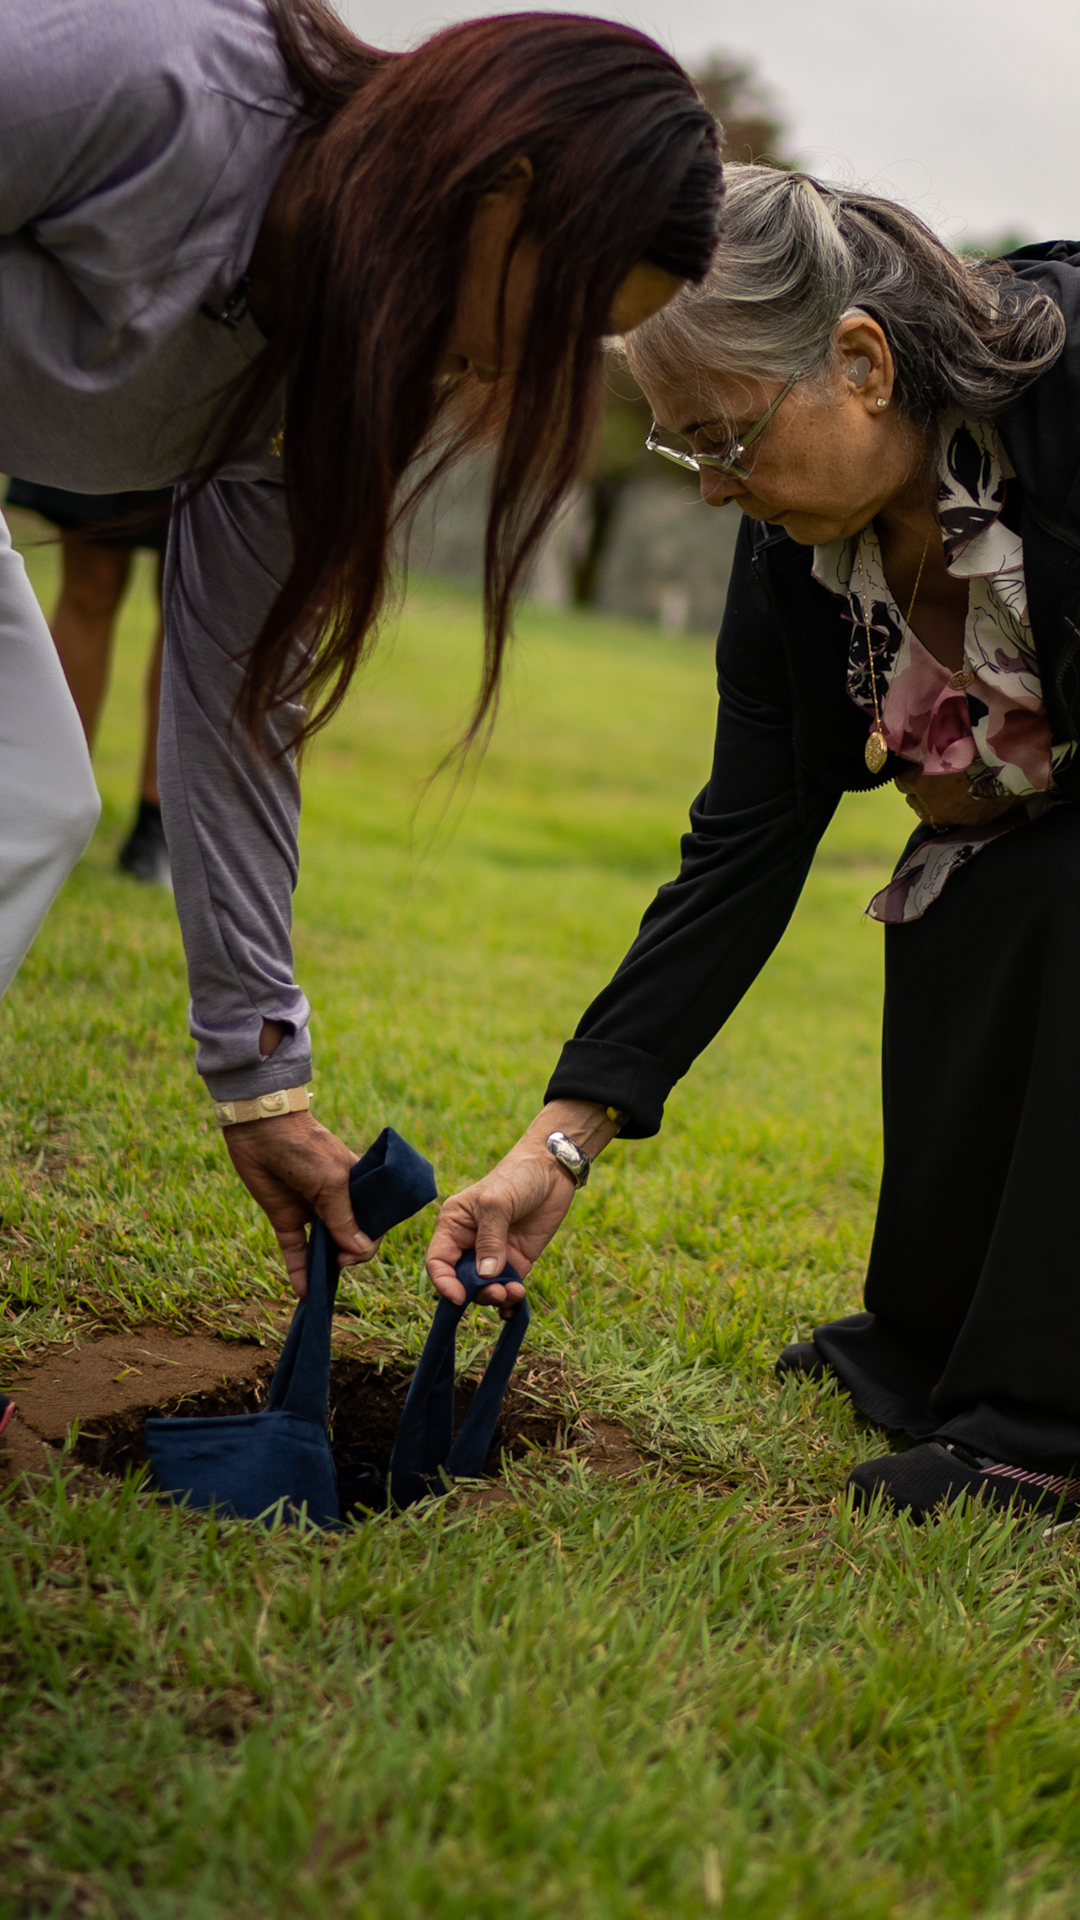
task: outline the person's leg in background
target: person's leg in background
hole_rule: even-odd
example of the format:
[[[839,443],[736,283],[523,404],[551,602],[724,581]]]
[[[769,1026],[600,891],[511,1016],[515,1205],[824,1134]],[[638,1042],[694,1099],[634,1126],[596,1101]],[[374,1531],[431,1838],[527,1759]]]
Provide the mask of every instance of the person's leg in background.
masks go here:
[[[157,778],[157,747],[164,640],[162,597],[164,553],[159,550],[156,565],[157,620],[154,644],[148,667],[145,688],[145,707],[146,725],[139,800],[134,825],[118,856],[118,866],[145,883],[170,884],[170,871],[168,850],[163,826]]]
[[[51,619],[52,634],[92,752],[107,686],[116,620],[131,573],[132,547],[95,540],[73,529],[64,535],[61,591]],[[148,670],[146,694],[146,736],[135,823],[118,854],[118,867],[144,882],[169,884],[169,864],[157,786],[156,751],[163,637],[160,603],[163,558],[159,553],[156,573],[158,614],[154,649]]]
[[[52,635],[92,753],[107,686],[115,622],[131,570],[131,551],[98,543],[75,530],[64,531],[60,592],[50,621]]]
[[[162,599],[165,557],[163,552],[157,555],[155,575],[157,618],[154,645],[147,671],[145,686],[145,712],[146,726],[144,750],[140,782],[140,797],[160,807],[160,797],[157,778],[157,743],[159,727],[164,638]]]

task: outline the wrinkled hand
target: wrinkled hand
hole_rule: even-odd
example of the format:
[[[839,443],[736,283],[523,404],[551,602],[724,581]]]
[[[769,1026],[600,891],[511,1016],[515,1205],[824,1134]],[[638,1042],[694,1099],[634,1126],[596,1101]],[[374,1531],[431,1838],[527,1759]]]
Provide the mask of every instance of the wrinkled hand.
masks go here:
[[[543,1145],[551,1131],[563,1130],[594,1158],[615,1134],[604,1109],[587,1102],[552,1102],[489,1174],[444,1202],[429,1247],[426,1268],[437,1293],[459,1305],[466,1298],[454,1269],[464,1253],[475,1246],[478,1274],[499,1274],[509,1260],[523,1279],[564,1220],[576,1192],[572,1179]],[[485,1287],[477,1297],[482,1303],[498,1305],[504,1318],[510,1318],[525,1289],[513,1281]]]
[[[292,1286],[299,1297],[306,1296],[306,1227],[316,1214],[324,1221],[339,1249],[339,1266],[365,1262],[376,1256],[381,1242],[372,1240],[357,1227],[348,1190],[349,1172],[361,1157],[315,1120],[311,1112],[299,1112],[240,1124],[224,1129],[224,1138],[236,1172],[267,1215],[278,1240]]]

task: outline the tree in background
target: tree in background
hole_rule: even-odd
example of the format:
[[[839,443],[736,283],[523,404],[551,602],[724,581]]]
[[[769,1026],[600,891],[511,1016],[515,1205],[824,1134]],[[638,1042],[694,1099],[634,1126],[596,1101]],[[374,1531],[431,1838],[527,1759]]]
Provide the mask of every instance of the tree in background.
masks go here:
[[[621,353],[613,350],[608,357],[603,415],[598,434],[591,450],[584,490],[581,542],[571,568],[572,597],[576,604],[591,604],[597,596],[601,566],[609,549],[626,489],[649,472],[652,465],[663,469],[682,481],[678,469],[661,461],[647,462],[643,449],[652,419],[649,408]]]
[[[783,154],[786,129],[768,89],[755,73],[751,63],[734,60],[720,53],[714,53],[692,77],[705,103],[709,107],[721,128],[723,160],[738,163],[758,162],[784,168],[792,167],[793,160]]]
[[[686,487],[676,467],[644,458],[644,445],[651,419],[648,407],[620,355],[611,354],[603,420],[592,453],[585,493],[582,540],[572,570],[573,601],[589,605],[596,597],[602,565],[611,542],[626,489],[647,474]],[[717,52],[693,76],[701,95],[721,127],[723,160],[742,163],[755,161],[781,168],[795,164],[785,153],[785,127],[764,83],[758,78],[751,64]]]

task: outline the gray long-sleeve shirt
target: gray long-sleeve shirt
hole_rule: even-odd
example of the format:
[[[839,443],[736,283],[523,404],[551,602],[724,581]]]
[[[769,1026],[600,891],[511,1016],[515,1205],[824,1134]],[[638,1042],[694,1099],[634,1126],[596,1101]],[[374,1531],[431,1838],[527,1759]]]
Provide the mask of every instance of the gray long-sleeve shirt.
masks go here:
[[[0,0],[0,470],[86,493],[177,485],[196,467],[229,389],[264,344],[249,316],[234,332],[202,311],[220,310],[247,266],[270,193],[302,124],[302,113],[261,0]],[[242,665],[288,567],[290,546],[279,467],[270,445],[280,417],[275,404],[240,453],[174,522],[166,573],[166,662],[159,775],[188,969],[199,1067],[216,1098],[241,1098],[301,1082],[311,1075],[307,1002],[292,978],[291,899],[297,873],[298,782],[288,756],[260,760],[232,720]],[[273,1057],[259,1055],[258,1036],[267,1017],[288,1029]]]

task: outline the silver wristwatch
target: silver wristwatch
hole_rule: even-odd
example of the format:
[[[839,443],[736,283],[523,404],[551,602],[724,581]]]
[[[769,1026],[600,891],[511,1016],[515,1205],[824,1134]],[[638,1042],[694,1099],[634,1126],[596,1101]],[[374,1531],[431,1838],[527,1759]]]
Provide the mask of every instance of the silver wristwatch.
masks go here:
[[[555,1131],[548,1136],[545,1143],[547,1150],[572,1179],[576,1188],[583,1188],[588,1181],[591,1165],[590,1157],[562,1131]]]

